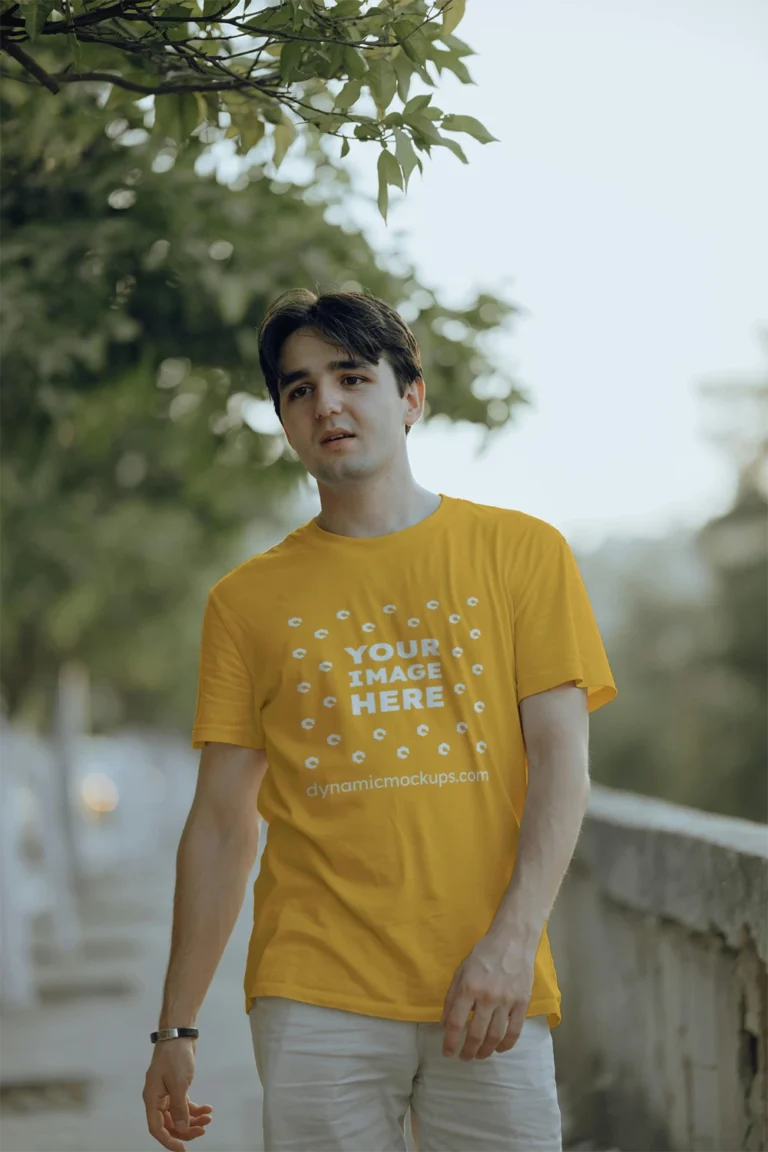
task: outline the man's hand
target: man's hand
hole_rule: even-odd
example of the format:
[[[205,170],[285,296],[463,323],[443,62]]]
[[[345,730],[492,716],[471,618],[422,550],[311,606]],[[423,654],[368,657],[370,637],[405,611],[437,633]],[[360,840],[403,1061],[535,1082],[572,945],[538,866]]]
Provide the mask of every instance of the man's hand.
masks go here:
[[[190,1141],[204,1134],[211,1119],[212,1109],[209,1105],[198,1105],[189,1100],[187,1093],[194,1075],[194,1039],[176,1038],[171,1041],[158,1041],[146,1076],[143,1096],[150,1135],[171,1152],[186,1152],[181,1139]]]
[[[472,1018],[460,1056],[464,1060],[488,1058],[494,1051],[505,1052],[512,1048],[520,1035],[530,1001],[533,984],[535,951],[518,943],[503,942],[489,935],[482,938],[456,971],[445,1001],[441,1022],[445,1028],[443,1055],[449,1057],[453,1055],[460,1035],[472,1011]]]

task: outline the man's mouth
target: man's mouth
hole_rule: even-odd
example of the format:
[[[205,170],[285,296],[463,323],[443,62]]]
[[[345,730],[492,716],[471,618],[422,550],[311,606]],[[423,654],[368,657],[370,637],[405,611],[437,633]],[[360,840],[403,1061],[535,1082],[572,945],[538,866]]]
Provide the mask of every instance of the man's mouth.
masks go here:
[[[342,439],[354,438],[354,434],[348,433],[333,433],[335,434],[330,434],[322,440],[322,444],[327,444]]]

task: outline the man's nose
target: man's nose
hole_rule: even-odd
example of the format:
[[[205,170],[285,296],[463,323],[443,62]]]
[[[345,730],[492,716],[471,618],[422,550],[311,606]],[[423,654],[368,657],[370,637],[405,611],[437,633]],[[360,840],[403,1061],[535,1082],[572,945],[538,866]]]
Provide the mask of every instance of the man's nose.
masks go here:
[[[341,390],[334,384],[321,384],[316,385],[315,396],[315,412],[318,419],[326,418],[333,413],[337,413],[341,410],[343,402]]]

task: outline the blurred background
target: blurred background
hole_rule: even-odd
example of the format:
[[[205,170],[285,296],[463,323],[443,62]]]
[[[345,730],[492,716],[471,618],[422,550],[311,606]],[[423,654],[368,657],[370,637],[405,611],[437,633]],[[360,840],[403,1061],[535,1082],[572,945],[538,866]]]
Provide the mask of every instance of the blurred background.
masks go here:
[[[460,24],[471,80],[446,70],[437,83],[440,106],[481,120],[496,141],[464,143],[468,165],[438,147],[403,192],[392,190],[386,224],[377,208],[377,146],[359,140],[342,160],[335,141],[302,136],[276,171],[265,138],[246,151],[200,132],[186,148],[153,131],[153,97],[115,110],[96,84],[67,86],[55,97],[43,86],[2,78],[2,487],[1,632],[4,1083],[6,1148],[150,1147],[136,1116],[169,940],[173,857],[194,788],[197,754],[190,751],[202,609],[210,586],[242,560],[272,545],[319,510],[316,486],[287,448],[258,368],[256,329],[269,302],[287,287],[367,289],[391,302],[411,325],[422,350],[429,410],[408,441],[415,479],[432,490],[527,512],[555,524],[570,541],[590,595],[620,694],[592,719],[591,764],[595,783],[762,826],[768,819],[768,225],[768,161],[764,147],[766,6],[756,1],[473,0]],[[86,1124],[93,1055],[73,1062],[72,1035],[131,1003],[132,1082],[101,1092],[129,1127],[117,1135]],[[240,1003],[248,900],[210,998],[239,1031],[231,1065],[255,1080]],[[206,1137],[211,1147],[257,1147],[257,1103],[246,1092],[235,1134]],[[29,1015],[43,1005],[52,1033],[29,1032]],[[202,1077],[226,1076],[200,1048]],[[140,1020],[132,996],[138,983],[147,998]],[[430,90],[416,75],[410,95]]]

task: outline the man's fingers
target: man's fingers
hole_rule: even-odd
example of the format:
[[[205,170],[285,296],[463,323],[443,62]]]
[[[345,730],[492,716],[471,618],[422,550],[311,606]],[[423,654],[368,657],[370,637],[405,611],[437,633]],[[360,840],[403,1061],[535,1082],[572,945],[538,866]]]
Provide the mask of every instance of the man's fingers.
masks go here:
[[[210,1121],[210,1116],[203,1116],[199,1118],[192,1118],[188,1124],[184,1129],[178,1129],[169,1111],[165,1112],[165,1127],[170,1136],[188,1141],[203,1135]]]
[[[189,1117],[186,1130],[188,1133],[197,1128],[203,1128],[211,1122],[212,1107],[205,1105],[195,1105],[190,1102],[189,1107]],[[168,1107],[165,1111],[166,1118],[168,1123],[174,1124],[172,1113]]]
[[[521,1032],[525,1017],[520,1017],[517,1013],[513,1012],[510,1016],[504,1037],[498,1046],[496,1051],[503,1052],[510,1051],[517,1041]]]
[[[461,1060],[469,1060],[474,1059],[485,1040],[492,1017],[492,1010],[475,1004],[474,1012],[460,1056]]]
[[[189,1126],[189,1113],[185,1103],[175,1103],[171,1100],[170,1113],[174,1127],[179,1133],[185,1133]]]
[[[485,1059],[498,1050],[507,1033],[509,1020],[509,1009],[502,1007],[497,1007],[491,1015],[486,1035],[476,1054],[476,1058]]]
[[[472,1006],[472,1002],[467,996],[457,996],[446,1018],[445,1031],[442,1051],[444,1056],[452,1057],[461,1033],[467,1022]]]
[[[189,1100],[189,1106],[190,1114],[194,1114],[195,1116],[199,1116],[203,1114],[211,1114],[213,1110],[211,1105],[199,1105]]]
[[[203,1135],[211,1121],[212,1106],[198,1104],[188,1098],[187,1092],[192,1080],[192,1069],[186,1066],[185,1053],[169,1053],[167,1057],[154,1059],[148,1071],[142,1096],[144,1101],[149,1131],[153,1138],[169,1152],[187,1152],[183,1140],[189,1141]],[[182,1063],[177,1067],[172,1057],[182,1057]],[[168,1065],[162,1061],[167,1058]]]
[[[190,1114],[191,1110],[187,1095],[187,1084],[181,1083],[174,1078],[173,1082],[168,1085],[169,1091],[169,1103],[168,1107],[175,1126],[179,1132],[183,1132],[190,1126]]]
[[[148,1125],[150,1134],[163,1146],[173,1152],[185,1152],[184,1145],[170,1134],[166,1127],[165,1115],[162,1110],[148,1109],[147,1114]]]
[[[445,998],[443,1011],[440,1023],[444,1026],[446,1025],[453,1005],[454,994],[458,986],[458,971],[454,976]]]

